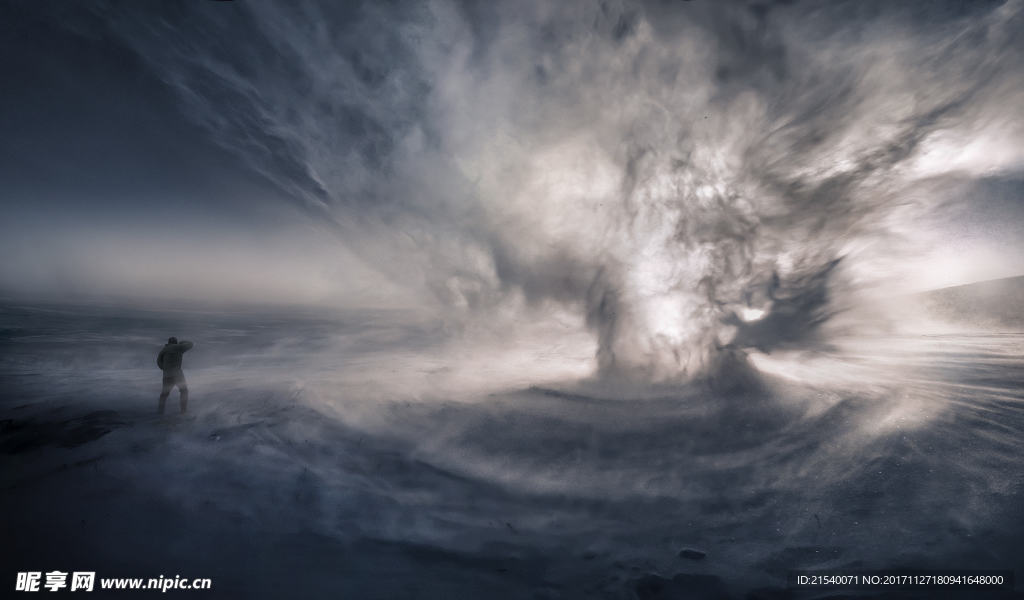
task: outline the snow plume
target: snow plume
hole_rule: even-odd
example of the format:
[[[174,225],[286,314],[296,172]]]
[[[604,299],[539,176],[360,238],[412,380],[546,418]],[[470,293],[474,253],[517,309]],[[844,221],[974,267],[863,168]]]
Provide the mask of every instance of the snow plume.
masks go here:
[[[218,141],[312,215],[332,228],[372,266],[414,291],[423,304],[458,319],[533,319],[552,310],[571,310],[597,335],[600,373],[654,381],[683,381],[712,373],[744,347],[768,348],[813,340],[817,326],[841,306],[844,290],[896,276],[912,248],[914,221],[935,204],[914,191],[925,178],[1021,169],[1021,125],[1013,113],[1024,98],[1019,50],[1020,2],[961,5],[854,2],[437,2],[402,3],[191,3],[157,17],[124,5],[96,10],[98,28],[135,51],[177,94],[184,109]],[[943,160],[947,149],[968,142],[991,146],[972,158]]]

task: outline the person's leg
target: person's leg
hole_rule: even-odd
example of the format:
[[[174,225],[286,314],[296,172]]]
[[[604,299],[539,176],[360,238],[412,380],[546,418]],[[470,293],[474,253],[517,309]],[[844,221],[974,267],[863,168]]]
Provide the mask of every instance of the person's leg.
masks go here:
[[[164,414],[166,401],[173,386],[173,379],[164,378],[162,381],[162,389],[159,397],[158,408],[158,414]]]
[[[178,378],[178,386],[180,398],[180,408],[182,414],[186,413],[188,401],[188,390],[187,383],[183,375]]]

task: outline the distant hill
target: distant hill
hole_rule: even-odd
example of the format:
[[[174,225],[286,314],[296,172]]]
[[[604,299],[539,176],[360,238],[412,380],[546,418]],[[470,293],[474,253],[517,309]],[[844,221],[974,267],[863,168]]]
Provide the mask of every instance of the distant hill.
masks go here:
[[[1024,331],[1024,275],[945,288],[914,294],[913,298],[919,301],[929,315],[943,319],[987,329],[998,329],[1012,331]]]

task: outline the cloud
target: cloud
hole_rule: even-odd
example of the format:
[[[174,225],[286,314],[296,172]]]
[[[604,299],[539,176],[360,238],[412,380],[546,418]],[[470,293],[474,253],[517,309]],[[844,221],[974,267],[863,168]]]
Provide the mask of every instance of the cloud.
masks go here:
[[[501,311],[525,317],[554,304],[574,309],[597,336],[601,373],[660,381],[704,377],[739,345],[770,347],[806,339],[853,285],[897,275],[917,248],[911,244],[914,221],[938,202],[912,193],[925,177],[1020,171],[1021,124],[1013,111],[1024,91],[1017,49],[1022,20],[1020,2],[978,5],[961,13],[943,4],[802,3],[526,2],[466,3],[435,1],[401,4],[202,3],[152,15],[130,5],[96,9],[109,35],[133,49],[173,90],[187,114],[309,214],[326,223],[368,264],[404,286],[423,303],[459,320]],[[737,325],[743,310],[764,310],[761,326]],[[963,144],[975,145],[968,156],[941,159]]]

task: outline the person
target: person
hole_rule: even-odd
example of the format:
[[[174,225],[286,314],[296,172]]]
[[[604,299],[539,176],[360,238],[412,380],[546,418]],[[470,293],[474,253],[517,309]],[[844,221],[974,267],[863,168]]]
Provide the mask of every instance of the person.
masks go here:
[[[173,387],[177,386],[179,390],[181,414],[187,413],[188,391],[187,383],[182,370],[182,354],[193,347],[193,342],[183,340],[179,343],[176,337],[170,337],[167,343],[158,354],[157,365],[163,372],[162,389],[159,399],[158,412],[164,414],[166,401]]]

